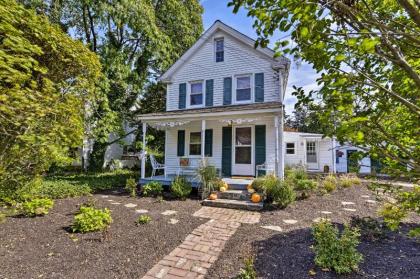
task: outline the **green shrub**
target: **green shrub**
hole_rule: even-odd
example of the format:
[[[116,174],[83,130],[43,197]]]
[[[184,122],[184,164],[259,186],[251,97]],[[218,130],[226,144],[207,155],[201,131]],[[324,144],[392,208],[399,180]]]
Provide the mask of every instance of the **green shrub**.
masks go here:
[[[112,219],[111,215],[110,210],[106,208],[102,210],[103,209],[98,209],[91,207],[81,206],[78,214],[75,215],[74,219],[74,223],[72,227],[73,232],[88,233],[86,232],[102,231],[108,228],[108,226],[112,223]]]
[[[130,178],[126,180],[126,184],[125,189],[127,190],[131,197],[136,197],[137,183],[135,179],[134,178]]]
[[[154,197],[159,196],[161,195],[163,191],[163,187],[162,184],[156,181],[152,181],[143,186],[142,191],[143,195],[147,197]]]
[[[136,223],[139,224],[146,224],[151,222],[152,220],[150,216],[146,215],[140,215],[138,218]]]
[[[35,199],[28,201],[22,203],[21,206],[22,214],[29,217],[39,216],[48,214],[49,210],[53,207],[54,203],[54,201],[50,199],[46,198],[35,198]]]
[[[266,203],[273,203],[281,208],[285,208],[286,207],[295,200],[296,196],[291,183],[287,180],[282,180],[272,175],[268,175],[261,178],[255,179],[259,181],[255,184],[253,184],[253,188],[255,185],[259,190],[259,192],[263,192],[265,199]]]
[[[6,220],[6,214],[5,214],[1,212],[0,213],[0,224],[4,223]]]
[[[235,278],[238,279],[255,279],[257,278],[257,274],[254,265],[254,261],[252,257],[249,257],[244,260],[245,267],[241,269],[239,275]]]
[[[332,192],[332,191],[336,190],[338,182],[336,177],[332,175],[329,175],[325,177],[322,183],[323,188],[328,192]]]
[[[213,187],[218,186],[212,182],[214,181],[218,178],[216,166],[210,165],[207,159],[205,159],[201,161],[196,173],[202,185],[202,199],[206,198],[211,192],[217,190]]]
[[[362,261],[363,257],[357,250],[360,234],[357,228],[352,229],[346,226],[340,236],[339,230],[328,221],[323,221],[314,225],[313,228],[315,260],[315,264],[323,268],[331,269],[340,274],[345,273],[349,273],[358,269],[358,265]]]
[[[192,190],[192,187],[190,182],[183,176],[177,176],[173,182],[171,186],[171,191],[174,195],[174,196],[183,200],[185,200],[190,194]]]
[[[219,191],[220,189],[220,188],[225,186],[225,182],[221,179],[217,177],[215,178],[211,181],[210,182],[212,185],[213,190],[215,191]]]
[[[39,196],[54,199],[58,199],[88,195],[91,193],[91,190],[87,184],[73,184],[67,181],[59,180],[46,180],[48,181],[43,181],[39,190],[38,193]]]
[[[285,177],[289,179],[296,180],[304,180],[308,179],[308,177],[305,168],[300,166],[296,166],[298,167],[295,167],[288,169],[285,170]]]
[[[344,175],[339,178],[339,185],[344,188],[348,188],[354,185],[353,184],[353,183],[351,178],[347,175]]]
[[[259,193],[264,193],[265,188],[264,186],[265,180],[265,176],[261,177],[259,177],[253,180],[251,185],[254,190]]]
[[[311,191],[317,188],[317,182],[313,180],[309,179],[304,179],[302,180],[298,180],[296,181],[294,186],[295,190],[300,191]]]

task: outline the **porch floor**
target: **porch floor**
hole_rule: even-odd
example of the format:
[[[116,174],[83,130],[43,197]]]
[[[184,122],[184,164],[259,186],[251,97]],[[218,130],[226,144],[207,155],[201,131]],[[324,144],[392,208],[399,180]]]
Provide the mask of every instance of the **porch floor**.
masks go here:
[[[161,183],[164,186],[170,186],[176,177],[176,175],[174,174],[169,174],[165,177],[164,175],[159,175],[151,177],[141,178],[140,177],[139,184],[142,185],[146,184],[152,181],[156,181]],[[232,178],[226,177],[228,178],[222,178],[222,180],[226,182],[229,185],[247,185],[251,183],[252,183],[253,179],[245,178]],[[194,175],[184,175],[188,181],[192,184],[192,187],[199,187],[201,183],[198,177]]]

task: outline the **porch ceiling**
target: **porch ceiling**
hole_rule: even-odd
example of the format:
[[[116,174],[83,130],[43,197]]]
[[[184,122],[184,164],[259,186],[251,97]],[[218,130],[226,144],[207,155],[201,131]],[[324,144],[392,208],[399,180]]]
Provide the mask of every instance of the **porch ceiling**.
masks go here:
[[[144,122],[154,121],[158,121],[176,119],[192,120],[205,119],[210,117],[214,118],[227,116],[231,117],[235,115],[252,115],[272,113],[280,113],[282,104],[279,102],[267,102],[265,103],[257,103],[238,105],[221,106],[200,108],[198,109],[187,109],[157,113],[144,114],[137,117],[137,120]]]

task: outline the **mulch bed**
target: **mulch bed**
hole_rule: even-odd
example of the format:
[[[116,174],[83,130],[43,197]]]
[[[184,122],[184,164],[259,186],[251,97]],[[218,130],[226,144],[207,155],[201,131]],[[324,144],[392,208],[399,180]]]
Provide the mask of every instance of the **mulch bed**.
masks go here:
[[[81,204],[87,201],[87,197],[60,200],[56,200],[53,210],[47,216],[32,218],[8,218],[5,224],[0,224],[0,278],[133,278],[141,278],[150,268],[182,242],[191,231],[208,220],[192,217],[192,214],[200,208],[199,201],[195,200],[158,202],[152,198],[130,198],[125,195],[119,195],[109,192],[109,198],[103,198],[99,195],[95,195],[96,206],[111,208],[113,221],[104,240],[102,233],[72,234],[69,229],[73,222],[73,217]],[[146,214],[152,217],[152,222],[145,225],[136,225],[135,221],[139,215],[134,209],[146,209],[150,211]],[[177,210],[177,215],[164,216],[160,214],[166,210]],[[129,203],[137,204],[136,208],[128,208],[123,205]],[[176,224],[169,224],[171,217],[180,221]],[[113,205],[106,199],[111,199],[122,204]]]
[[[363,238],[358,250],[364,255],[365,260],[360,266],[359,272],[348,275],[339,276],[332,272],[326,272],[316,268],[313,262],[314,255],[311,249],[312,242],[311,227],[314,218],[325,216],[330,218],[333,223],[342,224],[349,222],[352,216],[370,216],[377,219],[378,204],[370,204],[360,195],[370,195],[373,200],[375,195],[365,187],[354,187],[346,189],[341,189],[330,195],[320,196],[313,196],[308,199],[296,202],[284,210],[266,211],[262,213],[260,225],[242,225],[230,239],[221,255],[205,278],[235,278],[243,264],[243,260],[251,255],[254,257],[255,267],[260,278],[399,278],[419,278],[420,270],[420,243],[406,236],[407,229],[414,224],[420,224],[419,216],[410,216],[403,228],[401,233],[388,232],[385,239],[374,241]],[[265,225],[275,225],[282,227],[283,233],[270,230],[259,227]],[[285,219],[292,219],[299,220],[296,224],[287,224],[282,221]],[[355,205],[342,206],[340,201],[348,201],[355,202]],[[343,211],[342,207],[355,208],[356,212]],[[315,276],[308,275],[311,268],[316,272]],[[329,211],[333,214],[324,215],[319,211]]]

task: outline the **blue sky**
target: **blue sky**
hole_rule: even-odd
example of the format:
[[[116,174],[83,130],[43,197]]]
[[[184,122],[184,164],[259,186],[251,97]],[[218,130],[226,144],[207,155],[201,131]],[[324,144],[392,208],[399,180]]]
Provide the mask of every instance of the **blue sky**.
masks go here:
[[[201,3],[204,8],[203,21],[205,30],[213,24],[215,20],[220,20],[254,39],[257,37],[255,32],[252,27],[253,19],[246,16],[247,12],[242,8],[237,14],[232,14],[232,7],[227,7],[228,0],[200,0]],[[317,88],[316,79],[318,75],[312,68],[310,65],[301,63],[299,66],[292,60],[291,70],[289,75],[288,86],[286,93],[285,104],[287,113],[289,114],[293,111],[293,107],[296,100],[291,94],[293,85],[304,88],[305,91]],[[276,34],[271,41],[271,47],[276,39],[282,36],[282,34]]]

